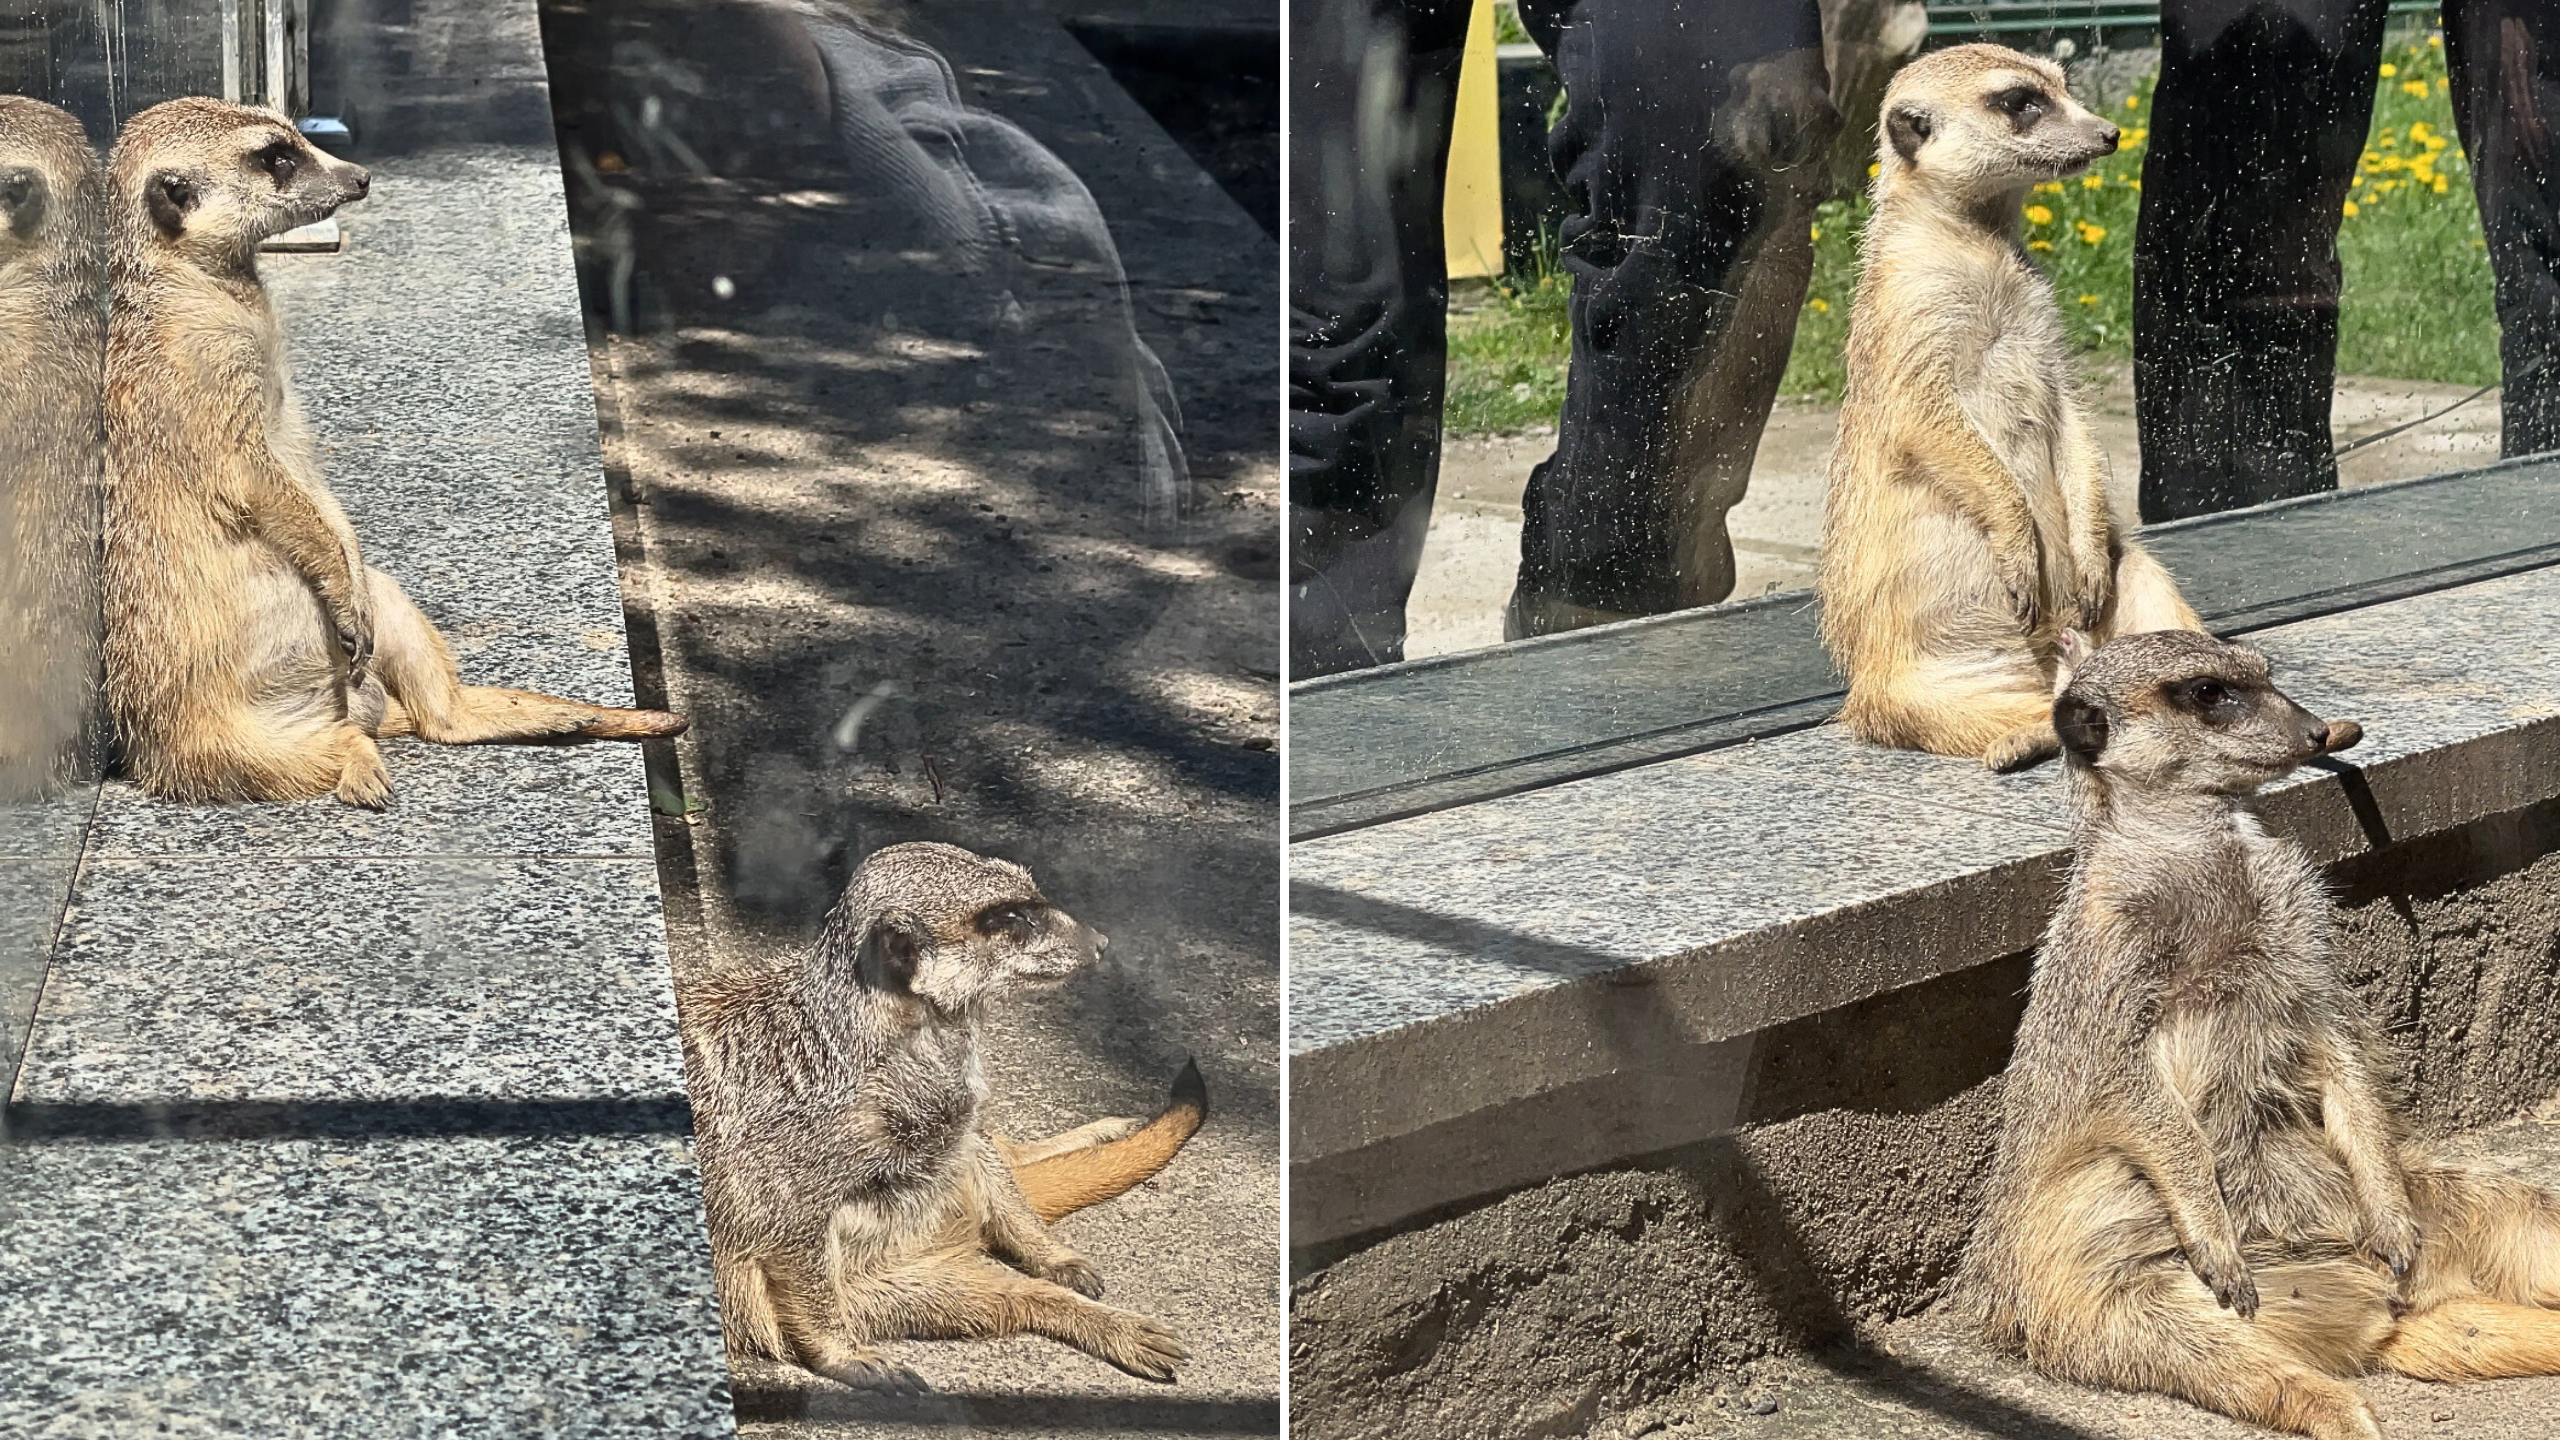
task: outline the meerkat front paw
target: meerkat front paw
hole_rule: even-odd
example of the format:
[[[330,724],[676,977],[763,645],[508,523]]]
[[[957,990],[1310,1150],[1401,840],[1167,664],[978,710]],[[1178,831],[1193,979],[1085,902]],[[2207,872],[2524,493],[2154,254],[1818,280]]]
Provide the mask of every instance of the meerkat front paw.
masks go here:
[[[2253,1275],[2244,1259],[2236,1253],[2217,1255],[2208,1251],[2189,1255],[2191,1267],[2199,1279],[2213,1294],[2221,1307],[2232,1311],[2242,1319],[2254,1319],[2259,1307],[2259,1296]]]
[[[2388,1267],[2395,1280],[2405,1277],[2417,1258],[2420,1241],[2417,1225],[2405,1208],[2385,1208],[2369,1214],[2365,1222],[2365,1246],[2369,1253]]]
[[[351,806],[376,810],[387,808],[391,794],[390,780],[379,750],[368,739],[360,746],[349,746],[335,793],[339,800]]]
[[[1098,1272],[1091,1264],[1075,1253],[1063,1250],[1043,1263],[1033,1272],[1036,1276],[1073,1291],[1089,1299],[1100,1299],[1104,1293],[1104,1283]]]
[[[1996,773],[2010,773],[2025,769],[2060,754],[2060,742],[2050,723],[2016,729],[1994,742],[1981,758],[1985,768]]]
[[[1189,1352],[1168,1329],[1152,1319],[1130,1312],[1113,1311],[1111,1323],[1092,1354],[1134,1377],[1158,1383],[1173,1383],[1177,1366],[1189,1358]]]
[[[916,1372],[873,1349],[857,1348],[808,1367],[815,1373],[849,1387],[893,1394],[912,1394],[926,1392],[931,1387]]]

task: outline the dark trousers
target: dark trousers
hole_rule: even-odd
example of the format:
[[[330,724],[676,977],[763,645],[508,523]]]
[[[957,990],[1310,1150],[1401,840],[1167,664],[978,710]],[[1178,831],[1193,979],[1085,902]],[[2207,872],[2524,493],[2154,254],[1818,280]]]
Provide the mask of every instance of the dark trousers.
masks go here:
[[[1524,500],[1523,558],[1509,626],[1514,635],[1719,599],[1732,582],[1721,522],[1740,485],[1700,484],[1701,472],[1744,473],[1784,365],[1809,263],[1806,223],[1822,156],[1839,124],[1827,94],[1815,0],[1524,0],[1524,21],[1563,75],[1569,101],[1549,147],[1571,202],[1559,249],[1573,283],[1571,369],[1555,455],[1536,469]],[[1462,0],[1300,0],[1292,11],[1290,435],[1293,675],[1303,677],[1401,659],[1405,614],[1436,486],[1446,351],[1443,179],[1468,7]]]
[[[2135,355],[2143,520],[2166,520],[2332,489],[2338,483],[2330,431],[2340,280],[2335,236],[2369,126],[2386,17],[2386,0],[2165,0],[2162,59],[2135,251]],[[2447,0],[2443,13],[2455,119],[2470,162],[2496,284],[2504,388],[2504,454],[2560,449],[2560,133],[2560,7],[2549,0]]]

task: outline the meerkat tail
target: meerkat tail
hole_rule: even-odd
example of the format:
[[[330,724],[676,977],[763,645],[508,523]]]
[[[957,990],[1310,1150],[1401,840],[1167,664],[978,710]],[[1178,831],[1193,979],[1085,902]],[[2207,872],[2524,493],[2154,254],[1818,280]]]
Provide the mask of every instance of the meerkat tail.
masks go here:
[[[452,744],[555,738],[643,739],[678,735],[688,727],[686,719],[666,712],[604,707],[530,691],[488,686],[460,686],[450,717],[431,730],[421,725],[421,734],[433,741]]]
[[[2403,1319],[2383,1347],[2378,1360],[2386,1368],[2421,1380],[2462,1381],[2560,1374],[2560,1314],[2537,1306],[2516,1305],[2475,1295],[2453,1298]]]
[[[1123,1139],[1042,1159],[1016,1168],[1015,1179],[1036,1214],[1045,1223],[1118,1196],[1162,1171],[1199,1127],[1207,1114],[1206,1087],[1195,1062],[1188,1061],[1173,1085],[1170,1103],[1152,1122]]]

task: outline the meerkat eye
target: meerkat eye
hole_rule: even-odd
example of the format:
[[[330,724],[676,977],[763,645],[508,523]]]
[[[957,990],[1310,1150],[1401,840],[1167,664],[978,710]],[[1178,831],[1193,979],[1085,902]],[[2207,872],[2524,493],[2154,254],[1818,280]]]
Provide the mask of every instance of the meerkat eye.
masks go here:
[[[2210,721],[2217,721],[2228,718],[2231,711],[2237,709],[2237,701],[2226,685],[2215,679],[2199,679],[2186,686],[2186,697],[2190,708]]]
[[[2017,87],[1992,97],[1991,107],[2006,115],[2021,129],[2030,126],[2047,113],[2050,107],[2044,95],[2031,87]]]
[[[1025,906],[1007,905],[990,908],[976,916],[976,924],[982,934],[1002,937],[1016,944],[1027,943],[1037,935],[1038,927]]]
[[[278,145],[263,153],[262,159],[264,166],[279,188],[289,183],[298,170],[298,160],[291,150]]]

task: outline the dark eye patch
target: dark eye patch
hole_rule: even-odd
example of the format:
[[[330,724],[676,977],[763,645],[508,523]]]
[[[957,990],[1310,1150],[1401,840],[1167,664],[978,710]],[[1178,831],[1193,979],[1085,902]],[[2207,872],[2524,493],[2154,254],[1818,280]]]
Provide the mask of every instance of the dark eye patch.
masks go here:
[[[2030,86],[2015,86],[1994,95],[1987,101],[1991,109],[2008,117],[2018,130],[2030,128],[2054,108],[2050,99],[2041,89]]]
[[[1002,936],[1016,943],[1026,943],[1035,936],[1042,926],[1034,912],[1040,907],[1029,903],[1003,903],[983,909],[973,917],[973,924],[980,933],[989,937]]]

